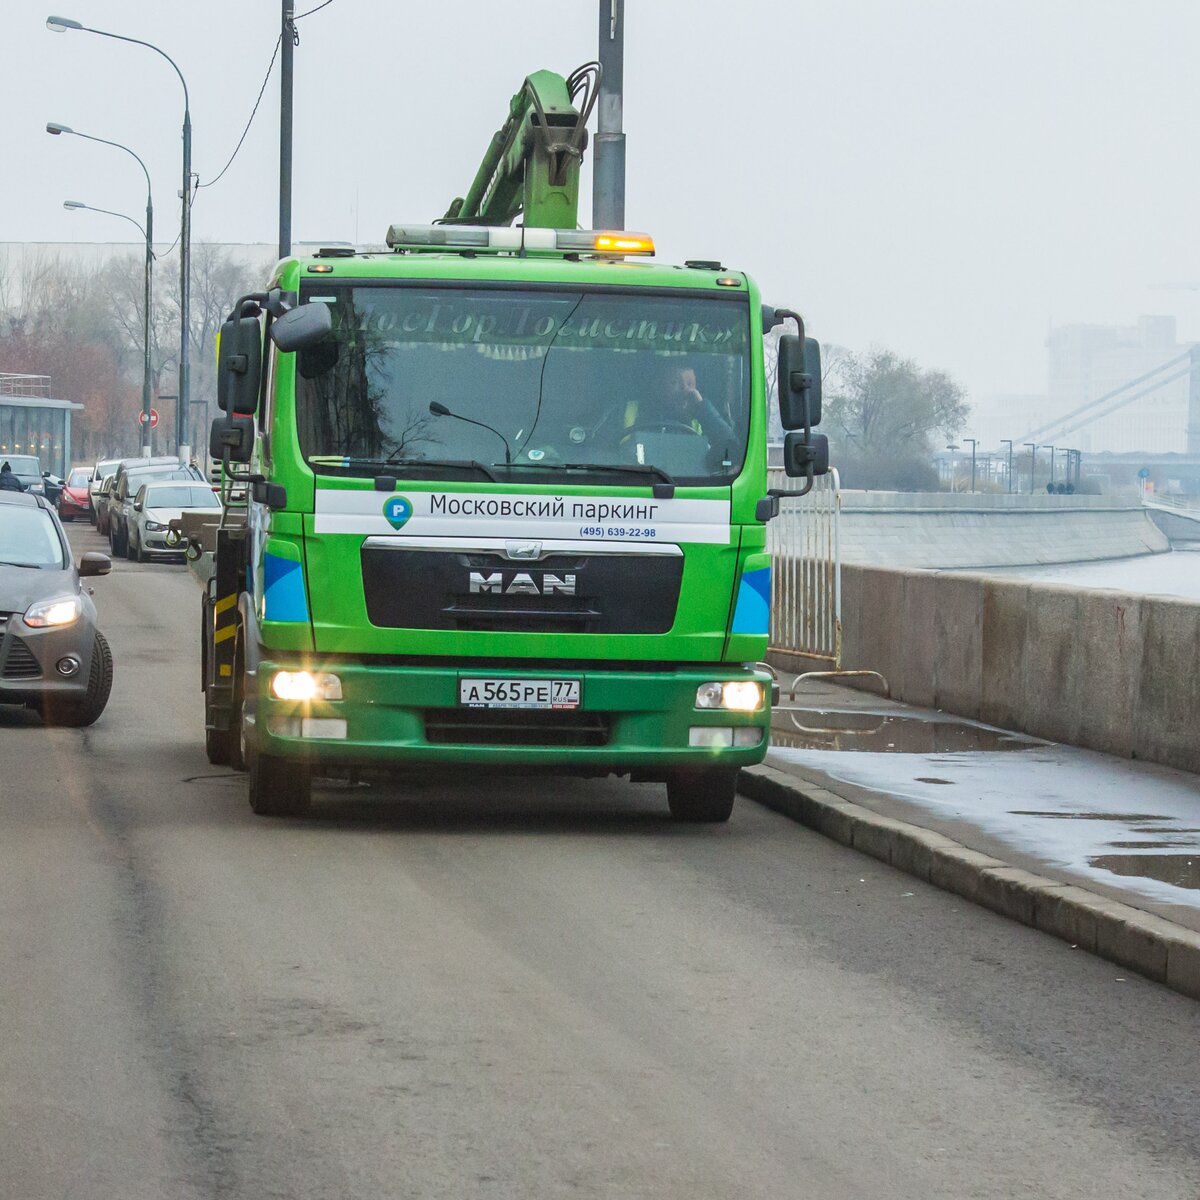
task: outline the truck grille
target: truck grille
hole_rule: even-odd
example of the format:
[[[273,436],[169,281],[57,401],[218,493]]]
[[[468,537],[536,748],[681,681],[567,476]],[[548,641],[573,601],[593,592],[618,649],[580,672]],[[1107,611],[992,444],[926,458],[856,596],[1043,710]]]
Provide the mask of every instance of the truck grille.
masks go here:
[[[683,555],[555,554],[534,562],[520,564],[495,553],[421,550],[364,546],[361,557],[366,607],[372,625],[387,628],[575,633],[666,633],[674,624],[683,574]]]
[[[31,679],[40,677],[41,673],[40,665],[26,644],[21,639],[13,637],[8,644],[8,652],[4,664],[2,675],[3,679]]]
[[[610,722],[607,714],[581,711],[554,711],[454,709],[430,709],[425,714],[426,741],[435,744],[531,746],[536,747],[591,747],[608,745],[610,737]]]

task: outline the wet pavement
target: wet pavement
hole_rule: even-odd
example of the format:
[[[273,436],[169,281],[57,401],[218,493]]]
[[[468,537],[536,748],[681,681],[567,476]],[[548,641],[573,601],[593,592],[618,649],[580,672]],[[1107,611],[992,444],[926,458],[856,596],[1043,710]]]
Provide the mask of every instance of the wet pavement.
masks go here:
[[[1048,877],[1076,884],[1200,931],[1200,776],[1060,745],[819,681],[805,682],[790,701],[791,677],[784,675],[782,704],[775,710],[768,763],[881,813],[946,834],[963,844]]]

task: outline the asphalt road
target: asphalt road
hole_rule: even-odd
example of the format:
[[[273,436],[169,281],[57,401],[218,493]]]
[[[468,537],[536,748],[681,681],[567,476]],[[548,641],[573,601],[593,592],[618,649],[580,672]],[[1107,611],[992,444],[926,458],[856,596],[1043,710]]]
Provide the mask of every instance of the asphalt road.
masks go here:
[[[606,781],[460,779],[398,783],[388,791],[323,788],[312,819],[269,822],[249,813],[243,778],[206,764],[197,677],[198,590],[181,566],[120,564],[94,587],[118,665],[110,709],[90,731],[49,730],[27,714],[0,709],[0,1199],[15,1200],[510,1198],[748,1198],[1187,1197],[1200,1193],[1200,1011],[1194,1003],[1049,938],[986,913],[741,800],[728,827],[675,828],[657,788]],[[72,529],[79,549],[99,544],[91,529]]]

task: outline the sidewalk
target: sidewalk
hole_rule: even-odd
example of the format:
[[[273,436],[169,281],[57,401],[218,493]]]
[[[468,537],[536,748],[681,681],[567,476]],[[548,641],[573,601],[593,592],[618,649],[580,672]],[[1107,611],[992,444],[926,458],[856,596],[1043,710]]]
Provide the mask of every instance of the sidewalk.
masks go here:
[[[908,870],[915,842],[957,844],[956,883],[931,880],[1026,920],[1010,900],[994,904],[982,895],[981,874],[990,891],[1019,877],[1029,922],[1045,929],[1051,918],[1033,919],[1034,894],[1063,908],[1063,898],[1100,913],[1104,908],[1170,942],[1176,930],[1189,958],[1200,964],[1200,776],[1051,743],[819,681],[802,684],[794,702],[787,697],[794,677],[781,673],[782,700],[773,717],[772,747],[763,768],[749,771],[744,792]],[[860,826],[857,838],[835,828],[838,805]],[[915,873],[928,878],[928,851]],[[1109,954],[1141,970],[1143,961]],[[1067,936],[1058,917],[1052,932]]]

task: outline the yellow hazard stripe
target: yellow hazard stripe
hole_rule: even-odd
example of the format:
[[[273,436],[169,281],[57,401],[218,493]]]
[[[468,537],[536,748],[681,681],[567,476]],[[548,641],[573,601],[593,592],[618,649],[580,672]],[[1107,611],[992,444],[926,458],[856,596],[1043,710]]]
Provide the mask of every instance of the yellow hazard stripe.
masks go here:
[[[232,594],[221,599],[217,600],[214,606],[214,611],[217,616],[227,611],[235,606],[237,599],[236,594]]]
[[[214,643],[220,643],[235,636],[237,632],[237,624],[232,624],[217,630],[214,635]]]

